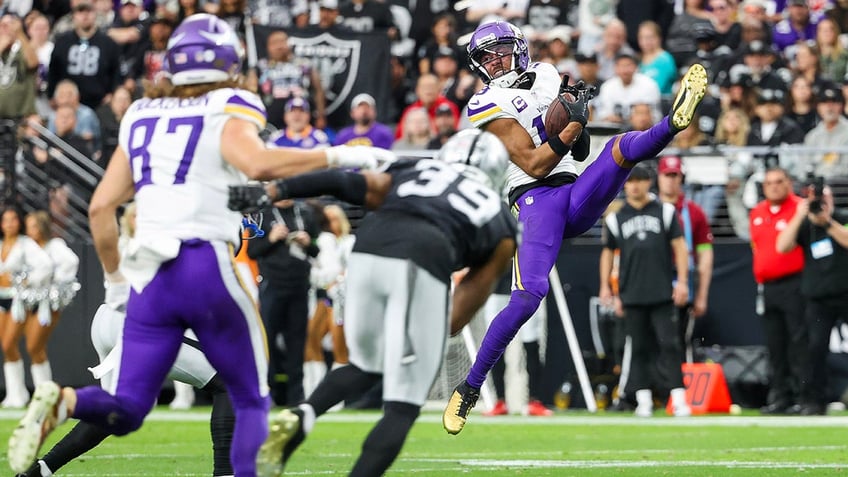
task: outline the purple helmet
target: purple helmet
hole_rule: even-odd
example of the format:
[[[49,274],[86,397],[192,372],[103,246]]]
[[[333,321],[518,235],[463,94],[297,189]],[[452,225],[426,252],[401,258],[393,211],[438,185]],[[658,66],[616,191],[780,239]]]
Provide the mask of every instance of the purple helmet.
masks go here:
[[[522,32],[513,24],[503,21],[497,21],[480,25],[474,32],[467,47],[468,56],[471,67],[485,83],[500,87],[510,87],[527,68],[530,61],[527,42]],[[494,61],[499,61],[506,56],[512,56],[512,61],[509,68],[491,72],[485,68],[487,64]]]
[[[166,58],[172,84],[179,85],[210,83],[232,79],[239,73],[244,52],[239,39],[227,23],[215,16],[203,13],[192,15],[185,19],[173,33],[168,42]]]

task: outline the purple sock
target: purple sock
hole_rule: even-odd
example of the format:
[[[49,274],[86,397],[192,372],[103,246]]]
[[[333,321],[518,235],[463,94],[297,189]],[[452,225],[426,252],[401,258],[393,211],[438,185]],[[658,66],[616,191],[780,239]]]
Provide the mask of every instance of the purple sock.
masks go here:
[[[627,161],[638,162],[656,157],[662,150],[666,148],[674,137],[675,134],[671,128],[669,119],[666,115],[662,120],[645,131],[633,131],[625,133],[619,143],[619,147],[623,156]]]
[[[475,360],[466,378],[467,384],[476,389],[481,388],[488,373],[503,354],[507,346],[515,336],[520,328],[532,315],[542,300],[525,291],[517,290],[512,292],[509,303],[493,320],[486,333]]]

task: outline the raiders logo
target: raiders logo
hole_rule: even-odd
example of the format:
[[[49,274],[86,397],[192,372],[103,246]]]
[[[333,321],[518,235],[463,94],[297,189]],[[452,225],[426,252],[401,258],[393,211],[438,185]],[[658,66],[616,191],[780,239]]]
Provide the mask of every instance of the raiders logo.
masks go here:
[[[9,88],[15,83],[17,79],[17,75],[18,71],[14,64],[12,65],[4,65],[0,66],[0,88],[5,89]]]
[[[346,107],[348,98],[358,74],[362,43],[358,40],[344,40],[333,36],[329,33],[324,33],[315,37],[306,38],[293,36],[288,39],[295,57],[304,58],[308,60],[318,72],[327,100],[326,112],[329,116],[340,107]]]

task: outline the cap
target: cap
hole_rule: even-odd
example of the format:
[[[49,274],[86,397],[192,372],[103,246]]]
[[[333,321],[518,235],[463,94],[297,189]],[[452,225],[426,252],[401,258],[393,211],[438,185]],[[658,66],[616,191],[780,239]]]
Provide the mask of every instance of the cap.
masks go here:
[[[319,0],[318,5],[319,3],[319,8],[324,9],[337,10],[338,8],[338,0]]]
[[[121,5],[133,4],[137,6],[143,6],[143,0],[121,0]]]
[[[454,49],[448,46],[441,46],[435,51],[434,59],[442,58],[443,57],[447,57],[451,58],[455,60],[457,59],[456,53]]]
[[[749,43],[745,49],[744,54],[747,55],[767,55],[772,53],[773,51],[770,46],[759,40],[754,40]]]
[[[694,26],[693,36],[696,41],[711,41],[717,38],[717,33],[715,29],[711,23],[700,23]]]
[[[643,164],[639,164],[632,168],[631,172],[627,179],[628,181],[633,180],[652,180],[652,172],[648,167]]]
[[[754,9],[767,10],[767,6],[764,0],[746,0],[742,3],[742,7],[744,11],[749,12]]]
[[[559,25],[554,27],[549,30],[546,36],[546,40],[550,42],[556,39],[562,41],[565,45],[570,45],[571,41],[572,28],[566,25]]]
[[[291,8],[291,15],[294,17],[304,14],[309,13],[309,6],[307,0],[293,0]]]
[[[667,156],[662,156],[659,161],[658,166],[658,174],[672,174],[674,173],[679,174],[683,174],[682,165],[682,159],[678,156],[671,155]]]
[[[83,2],[76,4],[72,9],[72,11],[90,11],[94,9],[93,4],[87,1],[83,1]]]
[[[153,17],[151,21],[151,25],[154,24],[162,24],[167,25],[172,27],[174,26],[174,22],[170,19],[167,17],[161,15],[157,15]]]
[[[364,93],[360,93],[355,96],[351,102],[351,109],[352,109],[363,103],[368,103],[372,107],[376,107],[376,102],[374,98],[370,94]]]
[[[638,60],[635,53],[632,52],[627,50],[624,50],[619,52],[615,55],[614,59],[616,62],[621,59],[626,58],[633,60],[633,61],[638,63]]]
[[[448,104],[444,103],[440,104],[435,110],[435,115],[439,115],[446,114],[453,116],[453,111]]]
[[[806,1],[807,0],[789,0],[786,5],[793,6],[802,6],[807,7],[808,5]]]
[[[310,107],[308,101],[301,97],[293,97],[286,102],[285,107],[285,112],[289,112],[295,109],[299,109],[305,112],[310,112]]]
[[[589,54],[577,53],[574,58],[577,63],[597,63],[598,59],[596,54]]]
[[[819,102],[834,102],[845,103],[845,98],[841,88],[838,84],[830,83],[823,86],[819,94]]]
[[[775,104],[783,104],[785,99],[785,91],[778,89],[762,89],[758,91],[757,98],[757,102],[760,104],[774,103]]]

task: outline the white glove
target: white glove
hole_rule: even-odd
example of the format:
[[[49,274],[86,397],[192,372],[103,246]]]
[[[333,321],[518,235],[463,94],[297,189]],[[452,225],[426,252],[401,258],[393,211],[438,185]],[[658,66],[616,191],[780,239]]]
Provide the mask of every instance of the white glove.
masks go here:
[[[391,151],[379,148],[362,146],[336,146],[325,149],[329,166],[334,168],[357,169],[375,170],[397,160],[395,154]]]
[[[115,310],[121,310],[125,309],[130,293],[130,285],[128,281],[114,282],[106,281],[105,288],[105,294],[104,303],[106,304]]]

